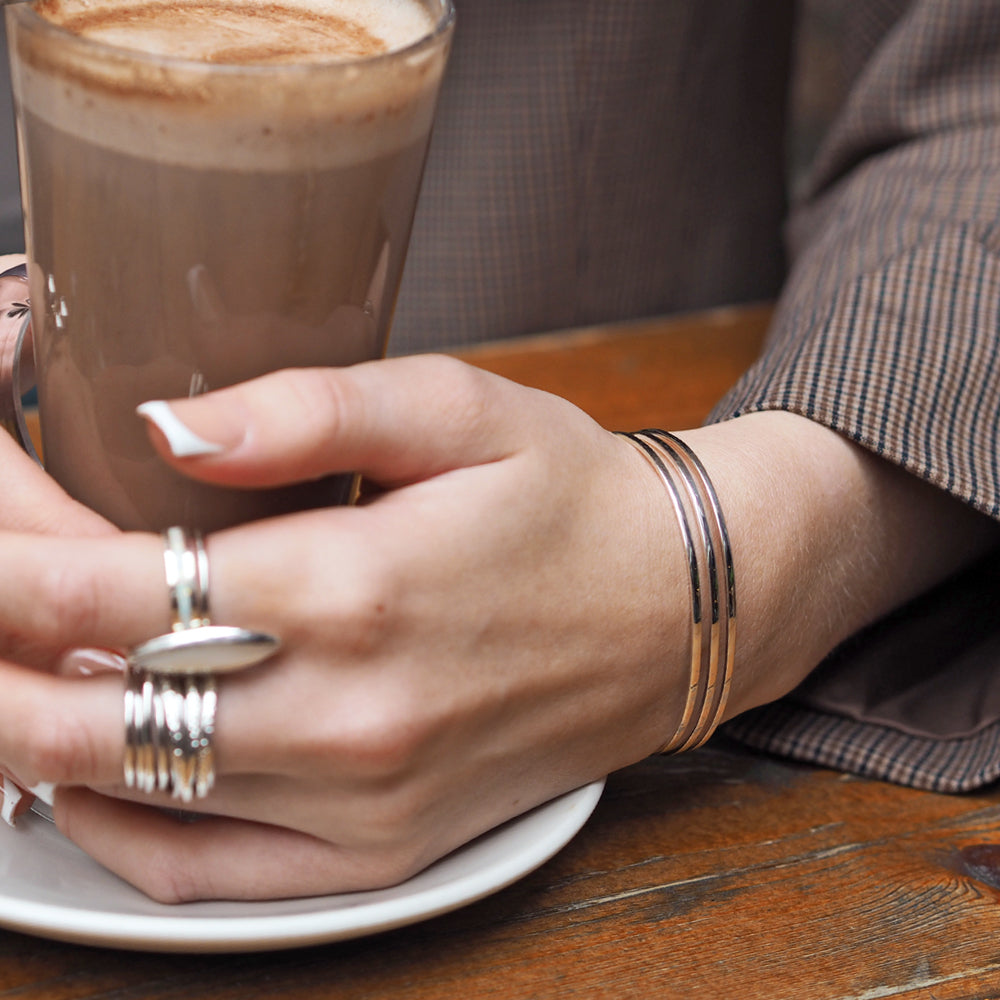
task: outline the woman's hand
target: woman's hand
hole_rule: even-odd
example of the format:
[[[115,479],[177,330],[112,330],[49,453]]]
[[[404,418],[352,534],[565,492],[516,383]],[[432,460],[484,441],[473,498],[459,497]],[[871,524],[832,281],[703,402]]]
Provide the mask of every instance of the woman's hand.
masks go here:
[[[121,680],[45,678],[13,665],[0,668],[0,762],[25,782],[53,780],[63,786],[54,810],[59,825],[93,855],[158,898],[283,895],[360,888],[396,882],[499,822],[654,751],[683,696],[686,637],[680,624],[686,615],[684,581],[656,482],[630,447],[562,400],[514,385],[445,358],[416,358],[338,370],[286,372],[174,407],[177,415],[222,452],[175,462],[198,478],[256,487],[358,468],[383,490],[361,506],[313,511],[216,533],[210,539],[213,621],[276,632],[285,642],[280,658],[222,681],[216,741],[218,784],[203,806],[221,818],[184,825],[143,804],[123,803],[89,789],[122,796]],[[0,580],[0,628],[17,621],[26,632],[61,644],[125,648],[169,627],[160,539],[138,534],[92,541],[6,536],[0,542]]]
[[[679,534],[658,478],[633,448],[563,401],[441,358],[417,357],[334,370],[288,371],[172,406],[175,414],[210,449],[178,459],[154,431],[164,460],[203,480],[257,488],[357,468],[380,489],[358,507],[316,510],[220,532],[210,537],[213,621],[278,633],[285,643],[279,658],[220,681],[215,790],[196,807],[214,816],[188,824],[149,806],[171,800],[125,792],[122,783],[123,730],[121,679],[53,677],[10,663],[0,665],[0,763],[24,781],[58,783],[55,812],[59,827],[96,858],[158,899],[257,898],[369,888],[397,882],[501,821],[656,750],[677,723],[688,683],[690,606]],[[992,538],[985,521],[807,420],[776,412],[685,434],[712,474],[730,524],[740,593],[740,622],[731,714],[786,692],[840,639],[970,557]],[[57,646],[129,647],[169,627],[161,541],[150,534],[66,540],[11,534],[0,537],[0,630],[19,622],[25,634]],[[942,544],[916,552],[911,537],[930,522]]]

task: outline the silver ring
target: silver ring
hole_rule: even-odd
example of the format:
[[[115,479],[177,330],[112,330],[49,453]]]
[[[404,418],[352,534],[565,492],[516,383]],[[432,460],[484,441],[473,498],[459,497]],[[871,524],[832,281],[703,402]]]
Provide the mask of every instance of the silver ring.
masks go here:
[[[180,527],[171,527],[164,532],[164,563],[171,604],[172,632],[209,625],[209,574],[207,553],[201,533]]]
[[[207,796],[215,783],[214,736],[218,696],[216,674],[242,669],[272,657],[281,645],[276,636],[239,628],[212,625],[209,616],[209,565],[203,538],[197,531],[176,527],[164,531],[164,565],[170,600],[171,631],[132,648],[129,653],[124,698],[125,748],[123,774],[125,786],[147,793],[168,791],[184,803]]]
[[[125,786],[147,793],[170,791],[174,797],[186,802],[205,797],[215,783],[213,740],[217,699],[216,680],[210,674],[178,676],[141,670],[129,670],[125,696],[126,748],[124,770]]]

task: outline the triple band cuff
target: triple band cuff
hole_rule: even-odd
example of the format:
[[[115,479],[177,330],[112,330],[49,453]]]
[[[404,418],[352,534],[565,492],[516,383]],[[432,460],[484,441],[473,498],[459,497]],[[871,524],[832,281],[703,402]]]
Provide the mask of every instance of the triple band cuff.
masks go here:
[[[702,463],[688,445],[667,431],[651,429],[622,434],[644,457],[657,472],[665,488],[679,526],[687,564],[692,615],[690,676],[685,704],[679,724],[659,752],[674,753],[696,748],[706,742],[723,718],[730,691],[735,651],[736,598],[733,562],[730,539],[716,491]]]

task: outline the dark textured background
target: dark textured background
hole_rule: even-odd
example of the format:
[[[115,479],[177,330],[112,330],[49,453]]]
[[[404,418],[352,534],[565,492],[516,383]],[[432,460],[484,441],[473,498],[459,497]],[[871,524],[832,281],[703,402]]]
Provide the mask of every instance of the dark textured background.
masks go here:
[[[795,125],[789,138],[789,164],[794,188],[842,94],[843,84],[836,43],[843,18],[841,0],[802,0],[796,56],[796,80],[793,97],[793,114]],[[6,71],[0,74],[0,253],[23,249],[16,157],[16,146],[9,76]],[[0,51],[6,52],[6,36],[0,19]]]

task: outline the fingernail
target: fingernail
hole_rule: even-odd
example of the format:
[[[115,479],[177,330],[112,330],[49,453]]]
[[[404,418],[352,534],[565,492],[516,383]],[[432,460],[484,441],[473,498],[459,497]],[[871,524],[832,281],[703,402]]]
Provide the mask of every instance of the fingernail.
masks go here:
[[[2,793],[3,799],[0,808],[0,819],[10,826],[14,827],[14,812],[16,807],[22,798],[21,792],[11,779],[4,774],[3,779]]]
[[[38,799],[50,807],[54,804],[54,794],[56,786],[52,783],[44,782],[29,787],[27,790]]]
[[[164,401],[149,401],[138,406],[136,412],[155,426],[164,436],[172,454],[179,458],[204,456],[223,452],[225,449],[220,445],[207,441],[196,434],[178,418],[168,403]]]
[[[117,673],[124,673],[128,663],[123,656],[108,650],[98,649],[82,648],[72,650],[65,654],[59,661],[55,671],[61,676],[92,676],[96,674]]]

